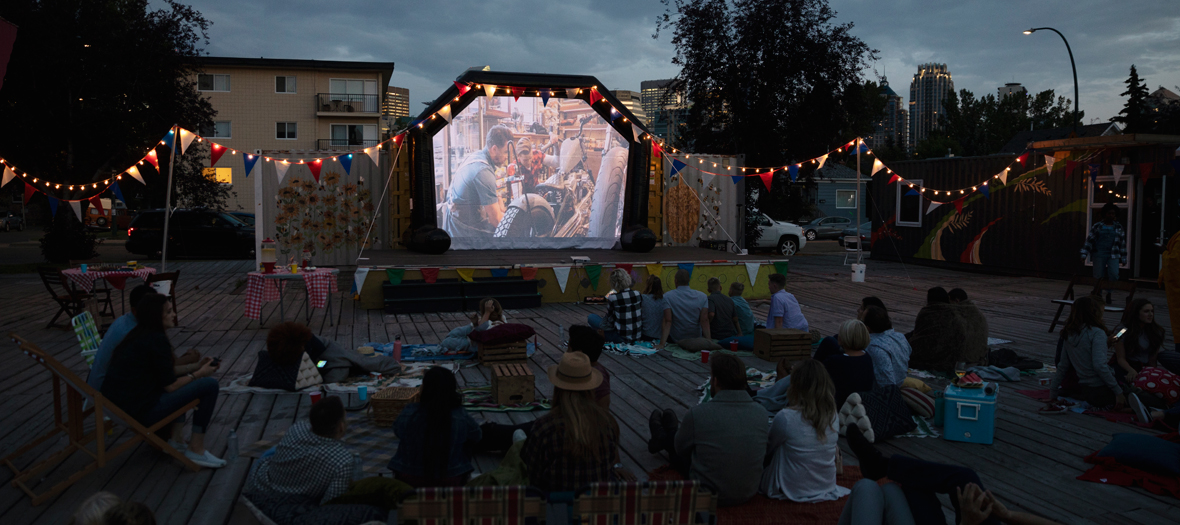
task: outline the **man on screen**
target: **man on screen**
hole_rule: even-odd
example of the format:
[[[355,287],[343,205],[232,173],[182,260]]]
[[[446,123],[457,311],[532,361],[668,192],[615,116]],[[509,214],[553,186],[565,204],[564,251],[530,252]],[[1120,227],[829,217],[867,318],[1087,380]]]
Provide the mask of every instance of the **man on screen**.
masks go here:
[[[508,159],[509,143],[514,139],[511,132],[505,125],[496,125],[487,132],[485,148],[471,153],[462,161],[456,171],[447,195],[443,228],[453,237],[469,237],[490,236],[503,217],[506,208],[504,203],[497,193],[496,167],[505,165]]]

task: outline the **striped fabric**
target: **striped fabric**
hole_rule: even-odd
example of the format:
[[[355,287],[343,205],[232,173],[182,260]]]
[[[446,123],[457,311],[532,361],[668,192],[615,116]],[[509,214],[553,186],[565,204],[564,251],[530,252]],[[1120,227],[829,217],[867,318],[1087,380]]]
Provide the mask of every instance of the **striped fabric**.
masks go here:
[[[523,525],[527,523],[536,523],[545,517],[544,502],[538,493],[523,486],[479,486],[469,487],[418,488],[404,501],[399,511],[399,521],[413,520],[419,525],[441,525],[456,524],[479,525]]]
[[[81,347],[81,354],[85,359],[88,366],[92,366],[97,352],[101,342],[101,337],[98,332],[95,322],[90,312],[86,311],[77,316],[72,319],[72,324],[77,338]]]
[[[668,524],[681,525],[716,522],[716,500],[712,492],[699,486],[696,480],[679,480],[675,481],[655,481],[644,483],[595,483],[578,497],[573,504],[578,523],[596,525]]]

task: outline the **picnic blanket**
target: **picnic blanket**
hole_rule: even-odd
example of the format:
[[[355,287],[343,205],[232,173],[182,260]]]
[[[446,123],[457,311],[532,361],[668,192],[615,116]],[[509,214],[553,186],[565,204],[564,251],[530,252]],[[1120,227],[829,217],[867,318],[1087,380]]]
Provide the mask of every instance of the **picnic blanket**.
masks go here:
[[[417,362],[463,360],[473,359],[478,355],[474,352],[448,353],[449,351],[439,344],[402,344],[401,363]],[[373,347],[375,352],[387,356],[393,356],[394,343],[384,343],[368,342],[361,346]],[[532,356],[536,350],[536,343],[527,343],[527,355]]]
[[[673,343],[670,343],[665,346],[665,350],[669,351],[672,357],[684,360],[697,361],[701,360],[701,354],[699,351],[695,352],[691,352]],[[710,351],[716,354],[727,354],[742,357],[750,357],[754,355],[752,351],[731,351],[727,349],[719,349]]]
[[[1134,415],[1126,413],[1100,410],[1088,404],[1087,402],[1063,396],[1058,397],[1074,404],[1068,407],[1069,411],[1077,413],[1100,417],[1112,422],[1129,423],[1138,426],[1149,427],[1149,425],[1138,423]],[[1036,389],[1034,390],[1016,390],[1016,392],[1039,401],[1048,402],[1050,397],[1048,389]]]
[[[776,371],[764,372],[753,367],[746,368],[747,381],[750,387],[755,390],[760,390],[769,387],[775,383]],[[710,384],[710,380],[706,379],[703,383],[696,388],[700,395],[698,404],[711,400]]]
[[[990,346],[996,345],[1007,344],[1014,342],[1015,341],[998,338],[990,337],[990,335],[987,339],[987,345]]]
[[[535,410],[547,410],[551,409],[550,399],[540,399],[529,403],[509,405],[499,405],[492,400],[491,385],[473,385],[461,390],[464,408],[469,411],[476,412],[480,411],[499,412],[525,412]]]
[[[361,376],[351,377],[342,382],[321,384],[305,390],[293,392],[286,390],[248,386],[253,373],[248,373],[235,377],[222,376],[221,382],[228,380],[228,385],[220,387],[220,392],[233,394],[250,393],[294,394],[300,395],[313,390],[320,390],[329,394],[356,394],[359,386],[366,386],[370,394],[384,388],[395,386],[408,387],[416,387],[421,385],[422,377],[429,368],[437,364],[431,363],[422,364],[410,363],[404,365],[403,373],[395,376],[383,376],[380,380],[370,376]],[[458,366],[454,363],[439,365],[447,367],[453,372],[457,371]]]
[[[1138,486],[1154,494],[1171,496],[1180,499],[1180,479],[1173,476],[1169,476],[1148,472],[1125,465],[1109,457],[1098,457],[1099,450],[1084,458],[1086,462],[1096,465],[1075,479],[1119,486]],[[1156,436],[1174,442],[1180,443],[1180,437],[1175,433]]]
[[[648,341],[639,341],[634,344],[620,343],[606,343],[602,349],[607,352],[617,355],[621,355],[635,357],[645,357],[653,355],[659,352],[654,347],[653,343]]]
[[[914,415],[910,415],[916,425],[914,429],[906,433],[893,436],[896,438],[908,437],[909,438],[922,438],[931,437],[936,438],[941,436],[941,433],[932,425],[931,420]]]

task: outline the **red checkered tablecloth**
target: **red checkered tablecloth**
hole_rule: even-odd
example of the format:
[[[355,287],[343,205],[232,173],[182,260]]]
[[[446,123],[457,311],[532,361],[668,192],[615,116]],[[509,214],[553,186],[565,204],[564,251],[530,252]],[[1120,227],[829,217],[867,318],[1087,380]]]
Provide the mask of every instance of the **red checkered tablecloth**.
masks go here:
[[[287,281],[293,279],[304,279],[308,291],[310,308],[325,308],[329,293],[337,292],[336,271],[332,269],[317,269],[317,270],[290,275],[285,273],[283,278],[273,277],[269,278],[259,272],[249,272],[248,277],[245,308],[245,317],[255,320],[260,320],[261,308],[264,303],[280,300],[280,291]]]
[[[333,293],[338,292],[336,274],[331,270],[318,270],[304,274],[304,278],[308,290],[310,306],[312,308],[325,308],[329,293]]]
[[[156,268],[145,267],[134,271],[119,271],[115,270],[89,271],[84,273],[78,268],[63,270],[62,274],[76,287],[86,292],[92,292],[95,281],[101,278],[107,280],[114,288],[122,290],[128,278],[133,277],[145,280],[149,276],[156,273]]]

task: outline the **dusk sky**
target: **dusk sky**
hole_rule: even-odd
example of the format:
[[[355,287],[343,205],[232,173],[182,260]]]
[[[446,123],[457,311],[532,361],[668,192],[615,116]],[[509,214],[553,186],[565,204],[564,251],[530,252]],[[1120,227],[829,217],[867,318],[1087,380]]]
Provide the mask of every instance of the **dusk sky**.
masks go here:
[[[530,0],[463,1],[435,0],[427,2],[360,0],[332,2],[305,0],[193,0],[191,4],[213,22],[207,53],[220,56],[396,62],[391,84],[411,89],[411,114],[416,114],[468,67],[489,65],[493,70],[595,75],[610,89],[638,90],[641,80],[667,78],[677,74],[668,32],[653,40],[657,18],[666,7],[657,0],[544,1]],[[1132,3],[1088,0],[1022,2],[1001,0],[952,2],[928,0],[875,1],[833,0],[837,23],[854,22],[854,34],[879,51],[880,58],[865,74],[871,80],[884,73],[897,93],[908,99],[908,85],[919,63],[947,63],[957,89],[967,89],[982,97],[1007,82],[1020,82],[1033,92],[1051,88],[1072,99],[1073,89],[1068,55],[1060,38],[1049,30],[1026,36],[1020,32],[1030,27],[1055,27],[1068,37],[1077,63],[1081,105],[1087,123],[1114,117],[1124,104],[1120,94],[1132,63],[1151,89],[1180,85],[1180,13],[1174,0],[1145,0]]]

